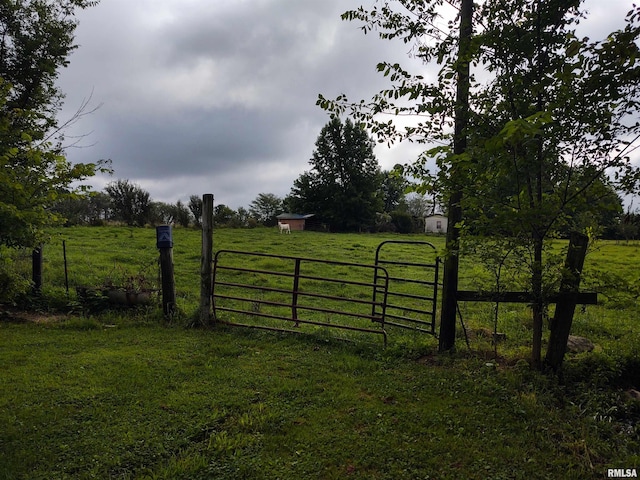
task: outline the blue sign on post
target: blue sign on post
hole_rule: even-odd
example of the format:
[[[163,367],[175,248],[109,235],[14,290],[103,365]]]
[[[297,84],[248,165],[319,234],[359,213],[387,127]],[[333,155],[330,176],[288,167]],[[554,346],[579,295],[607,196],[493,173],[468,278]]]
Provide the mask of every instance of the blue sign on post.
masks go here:
[[[172,248],[173,246],[172,231],[172,227],[169,225],[156,226],[157,248]]]

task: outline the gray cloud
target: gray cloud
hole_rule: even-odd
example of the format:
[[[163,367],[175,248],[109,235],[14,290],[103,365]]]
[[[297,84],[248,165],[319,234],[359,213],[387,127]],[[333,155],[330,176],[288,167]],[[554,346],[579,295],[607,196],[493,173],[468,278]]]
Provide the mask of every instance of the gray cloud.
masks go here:
[[[357,7],[361,2],[281,0],[102,0],[98,6],[79,13],[78,46],[59,82],[68,99],[60,118],[68,118],[82,101],[93,92],[93,103],[103,106],[74,126],[68,135],[92,134],[82,140],[86,148],[69,149],[69,159],[75,162],[111,158],[115,171],[114,178],[96,178],[91,182],[99,189],[112,179],[127,178],[147,188],[155,200],[174,202],[193,194],[214,193],[217,203],[224,203],[234,208],[247,205],[261,192],[287,195],[294,179],[308,167],[315,140],[329,117],[314,104],[319,92],[330,98],[344,92],[354,99],[367,98],[387,85],[386,80],[374,70],[378,61],[389,60],[424,69],[418,62],[407,59],[407,45],[379,40],[375,34],[364,36],[356,23],[342,22],[339,15],[345,10]],[[416,157],[421,148],[418,144],[376,149],[384,169]],[[612,18],[618,25],[621,15]]]

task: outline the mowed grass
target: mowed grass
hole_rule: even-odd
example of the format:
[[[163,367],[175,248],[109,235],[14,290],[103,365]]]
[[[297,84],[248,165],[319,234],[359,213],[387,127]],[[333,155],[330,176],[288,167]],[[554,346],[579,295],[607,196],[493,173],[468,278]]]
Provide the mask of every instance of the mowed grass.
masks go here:
[[[325,341],[232,331],[205,332],[147,325],[109,327],[71,322],[65,325],[2,324],[2,390],[0,400],[2,421],[0,475],[7,479],[96,478],[407,478],[602,478],[607,466],[638,465],[637,432],[621,430],[608,411],[589,410],[588,399],[576,394],[583,404],[572,404],[559,385],[541,379],[524,367],[501,369],[475,358],[408,358],[395,352],[361,349]]]
[[[627,397],[627,389],[640,387],[638,306],[632,299],[638,247],[603,243],[588,260],[593,267],[613,264],[619,281],[626,279],[630,294],[607,295],[603,304],[578,311],[573,330],[594,340],[596,351],[568,358],[563,379],[532,372],[527,363],[529,335],[527,307],[502,305],[499,326],[508,334],[495,359],[488,338],[472,337],[469,351],[461,335],[456,355],[436,355],[437,339],[423,334],[392,332],[388,348],[365,335],[339,341],[330,330],[299,336],[225,327],[202,330],[183,328],[197,308],[199,293],[200,244],[199,231],[174,230],[174,260],[181,318],[165,321],[155,307],[130,313],[117,312],[86,316],[75,313],[42,322],[0,320],[0,478],[15,479],[120,479],[355,478],[388,479],[451,478],[606,478],[607,468],[640,468],[640,404]],[[151,229],[103,228],[76,228],[57,231],[45,251],[45,294],[65,297],[60,240],[66,240],[72,302],[74,285],[100,284],[109,274],[157,276],[155,234]],[[215,231],[215,249],[229,249],[367,263],[372,263],[377,245],[383,240],[408,238],[394,235],[335,235],[307,232],[280,235],[273,229]],[[491,328],[492,305],[464,305],[463,318],[468,331]],[[461,282],[471,288],[482,275],[476,262],[466,259]],[[440,250],[442,238],[429,238]]]

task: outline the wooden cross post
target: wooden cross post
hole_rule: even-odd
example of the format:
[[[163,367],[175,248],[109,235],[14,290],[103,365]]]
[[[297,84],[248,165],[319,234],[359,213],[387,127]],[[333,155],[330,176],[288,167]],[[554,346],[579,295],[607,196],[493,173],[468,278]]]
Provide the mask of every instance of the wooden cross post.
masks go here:
[[[577,302],[575,294],[578,290],[588,244],[588,236],[581,234],[572,234],[570,241],[560,288],[560,295],[556,305],[555,314],[550,326],[549,344],[545,360],[546,365],[555,371],[559,369],[563,361]]]
[[[547,366],[556,371],[560,368],[565,354],[576,305],[581,304],[597,304],[597,292],[582,292],[578,291],[588,243],[588,236],[576,233],[571,236],[568,253],[565,262],[565,270],[559,292],[547,298],[547,302],[556,304],[555,315],[550,327],[551,332],[545,362]],[[520,303],[532,303],[534,299],[530,292],[496,292],[459,291],[457,293],[457,301]]]

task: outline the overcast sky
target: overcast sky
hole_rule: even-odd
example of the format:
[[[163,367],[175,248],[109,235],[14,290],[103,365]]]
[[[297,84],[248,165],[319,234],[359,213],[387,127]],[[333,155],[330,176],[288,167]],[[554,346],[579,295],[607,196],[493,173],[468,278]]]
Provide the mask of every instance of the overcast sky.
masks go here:
[[[409,47],[401,42],[382,41],[375,34],[363,35],[357,22],[344,22],[339,17],[345,10],[373,4],[373,0],[102,0],[98,6],[79,12],[76,38],[79,48],[70,56],[70,65],[60,73],[59,85],[67,97],[60,118],[65,121],[89,96],[93,107],[101,106],[67,132],[68,136],[87,135],[79,140],[81,148],[69,148],[68,157],[73,163],[112,159],[114,175],[96,177],[90,182],[99,191],[110,181],[128,179],[150,192],[152,200],[168,202],[187,201],[190,195],[214,194],[216,204],[247,208],[260,192],[287,196],[295,179],[307,169],[319,131],[328,120],[328,114],[315,105],[319,92],[331,99],[344,92],[352,100],[366,99],[389,84],[375,69],[379,61],[397,61],[413,71],[426,68],[407,56]],[[592,14],[582,28],[593,40],[620,26],[633,0],[589,0],[585,3]],[[388,169],[417,157],[419,147],[408,145],[395,147],[377,146],[376,153],[382,168]]]

